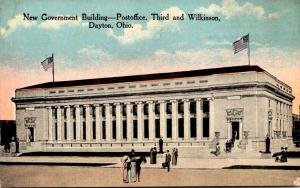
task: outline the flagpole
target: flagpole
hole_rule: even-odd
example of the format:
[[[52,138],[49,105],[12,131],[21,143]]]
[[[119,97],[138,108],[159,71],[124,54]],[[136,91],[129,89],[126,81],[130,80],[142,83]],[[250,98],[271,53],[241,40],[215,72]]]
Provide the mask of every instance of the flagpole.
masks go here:
[[[250,67],[250,36],[248,32],[248,63]]]
[[[53,60],[52,66],[53,64],[52,71],[53,81],[54,83],[54,54],[52,52],[52,62]]]

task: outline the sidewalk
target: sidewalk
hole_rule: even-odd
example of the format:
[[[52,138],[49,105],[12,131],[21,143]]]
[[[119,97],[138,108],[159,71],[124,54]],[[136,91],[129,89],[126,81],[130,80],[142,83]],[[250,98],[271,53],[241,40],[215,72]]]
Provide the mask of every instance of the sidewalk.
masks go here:
[[[243,166],[246,168],[255,168],[259,169],[263,167],[271,168],[272,169],[288,167],[292,167],[292,169],[300,169],[300,158],[289,158],[287,163],[281,163],[275,162],[273,158],[271,159],[208,159],[186,158],[178,158],[178,162],[176,166],[172,166],[171,168],[178,169],[214,169],[231,168],[234,166]],[[81,157],[69,156],[65,157],[57,156],[49,157],[49,156],[12,157],[5,157],[1,156],[0,159],[0,165],[47,165],[76,166],[100,166],[104,168],[122,168],[121,157]],[[157,164],[150,164],[150,159],[151,158],[147,157],[147,163],[142,165],[143,168],[161,168],[161,164],[164,162],[164,158],[157,158]]]

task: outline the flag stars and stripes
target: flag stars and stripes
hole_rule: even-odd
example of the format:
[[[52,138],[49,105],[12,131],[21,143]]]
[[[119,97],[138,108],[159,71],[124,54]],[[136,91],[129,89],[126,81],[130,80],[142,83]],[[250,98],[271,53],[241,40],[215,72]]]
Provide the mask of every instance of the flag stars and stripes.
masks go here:
[[[247,48],[248,48],[249,38],[249,34],[242,37],[242,38],[234,42],[233,41],[233,46],[234,54],[235,54]]]
[[[53,62],[54,64],[53,59],[53,57],[49,57],[47,58],[42,62],[41,63],[43,67],[44,71],[46,71],[50,68],[53,68]]]

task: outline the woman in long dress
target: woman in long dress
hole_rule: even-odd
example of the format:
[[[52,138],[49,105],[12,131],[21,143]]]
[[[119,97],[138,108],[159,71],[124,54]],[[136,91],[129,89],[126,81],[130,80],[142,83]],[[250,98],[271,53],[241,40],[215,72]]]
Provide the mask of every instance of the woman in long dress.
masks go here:
[[[134,157],[132,157],[130,161],[131,165],[131,171],[130,176],[131,174],[130,181],[131,182],[136,182],[137,180],[136,167],[136,163],[137,159]]]
[[[128,178],[129,173],[128,172],[130,169],[130,160],[128,156],[126,155],[122,157],[121,161],[123,165],[123,174],[122,172],[123,177],[123,181],[124,183],[128,183],[129,181],[129,176]]]

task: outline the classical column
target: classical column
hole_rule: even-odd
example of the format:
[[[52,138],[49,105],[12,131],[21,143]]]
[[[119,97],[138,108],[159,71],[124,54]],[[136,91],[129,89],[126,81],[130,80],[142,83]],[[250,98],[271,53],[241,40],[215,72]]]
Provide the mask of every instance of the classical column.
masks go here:
[[[160,105],[160,134],[162,135],[159,135],[163,138],[166,138],[166,105],[165,101],[159,101]]]
[[[203,135],[203,106],[202,101],[201,99],[197,99],[196,104],[196,119],[197,123],[196,121],[197,129],[196,127],[197,133],[197,140],[201,140]]]
[[[143,105],[142,102],[137,102],[137,114],[138,130],[138,141],[142,141],[143,137],[143,124],[144,126],[143,117],[143,113],[142,109]]]
[[[189,140],[190,138],[190,112],[189,108],[190,104],[189,100],[185,99],[184,102],[184,140]]]
[[[231,121],[229,120],[227,120],[227,139],[230,140],[232,136],[231,135]]]
[[[214,107],[215,109],[214,104],[214,100],[213,98],[209,100],[209,138],[210,140],[214,138],[214,132],[215,130],[214,125],[215,111]]]
[[[90,105],[84,105],[85,109],[85,111],[86,115],[85,113],[86,121],[86,141],[91,141],[91,135],[92,137],[91,132],[92,128],[91,127],[91,123],[92,125],[91,120],[90,109]]]
[[[121,118],[122,116],[121,111],[121,107],[120,103],[117,103],[115,104],[116,108],[116,141],[120,141],[121,137],[121,123],[122,125]]]
[[[149,124],[149,140],[153,140],[154,139],[155,131],[154,124],[155,126],[155,120],[154,105],[153,101],[149,101],[148,104],[148,108],[149,116],[148,114]]]
[[[103,119],[100,119],[100,108],[99,104],[95,104],[94,107],[95,105],[95,114],[96,130],[96,141],[100,141],[101,139],[101,130],[102,122],[101,120]]]
[[[75,119],[76,123],[76,141],[81,141],[81,134],[80,129],[81,131],[80,127],[81,123],[80,120],[81,122],[80,113],[80,107],[79,105],[75,105],[76,121]]]
[[[48,109],[48,141],[52,142],[53,140],[53,122],[52,109],[51,107],[47,107]]]
[[[111,124],[112,124],[111,117],[112,119],[111,115],[112,117],[111,110],[111,106],[109,104],[105,104],[105,109],[106,117],[105,115],[106,121],[106,140],[109,141],[113,141],[111,140],[112,136],[112,132],[111,129],[112,131]]]
[[[126,113],[127,129],[127,141],[130,141],[128,142],[132,141],[133,136],[132,133],[132,129],[133,129],[132,125],[133,123],[132,118],[131,107],[132,107],[130,103],[126,103]]]
[[[57,140],[60,141],[62,140],[62,112],[60,106],[57,106]]]
[[[65,106],[66,110],[66,115],[67,131],[67,141],[71,141],[73,133],[72,132],[71,116],[71,113],[70,106]]]
[[[178,138],[178,130],[177,132],[178,128],[178,102],[175,100],[171,100],[172,106],[172,140],[177,140]]]

